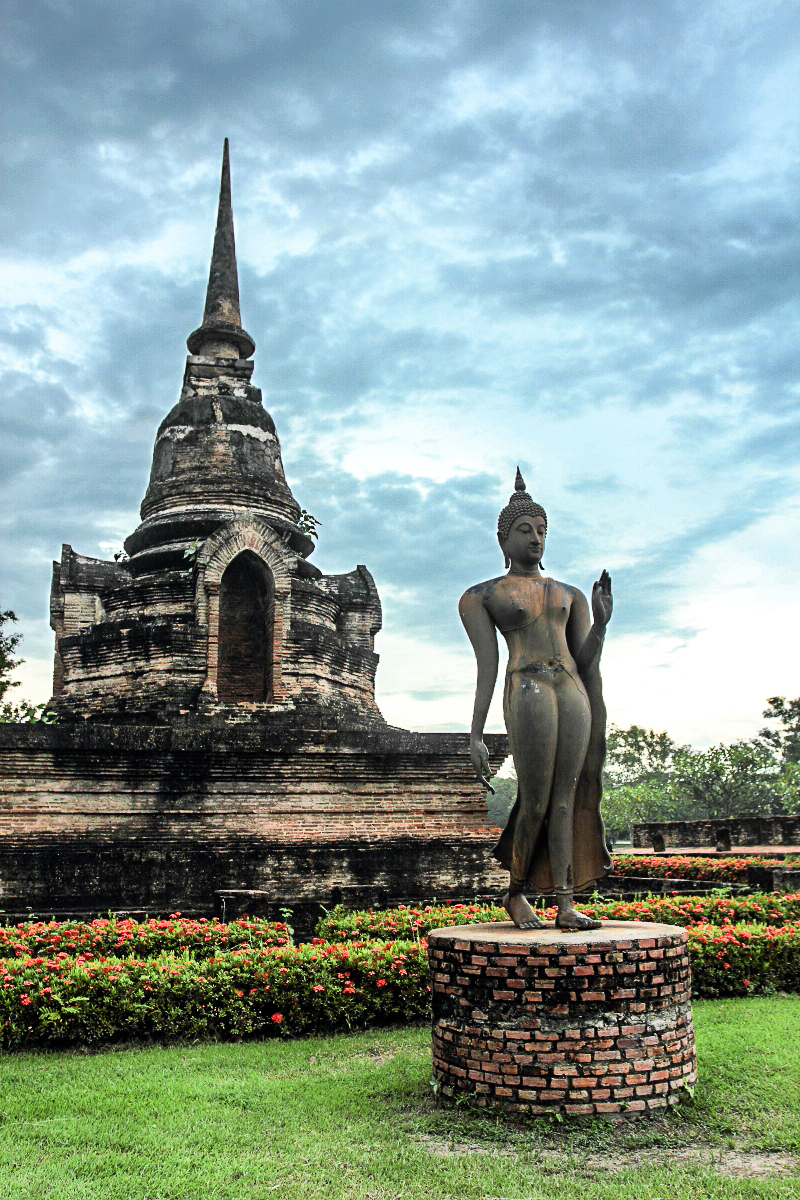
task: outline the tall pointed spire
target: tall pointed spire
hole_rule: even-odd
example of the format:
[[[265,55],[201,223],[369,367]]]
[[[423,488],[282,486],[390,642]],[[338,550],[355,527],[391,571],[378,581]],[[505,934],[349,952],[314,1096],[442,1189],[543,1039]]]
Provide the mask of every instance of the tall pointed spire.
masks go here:
[[[238,280],[231,195],[229,144],[226,137],[224,143],[217,223],[211,262],[203,322],[186,340],[190,354],[229,357],[234,350],[239,357],[248,359],[255,351],[255,342],[241,327]]]

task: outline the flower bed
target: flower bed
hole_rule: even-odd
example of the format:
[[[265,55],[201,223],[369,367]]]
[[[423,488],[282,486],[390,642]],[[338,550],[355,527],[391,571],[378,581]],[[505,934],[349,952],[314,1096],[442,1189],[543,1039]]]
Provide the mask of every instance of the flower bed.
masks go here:
[[[12,926],[0,926],[0,956],[7,957],[65,954],[69,957],[100,956],[149,958],[165,952],[179,953],[187,950],[197,959],[208,958],[222,951],[253,945],[263,949],[287,944],[290,940],[286,924],[245,918],[225,924],[215,921],[187,919],[177,913],[166,919],[151,919],[143,921],[98,918],[91,922],[25,922]]]
[[[579,902],[579,908],[588,914],[606,920],[633,921],[654,921],[686,927],[709,924],[716,925],[744,923],[759,923],[780,927],[800,920],[800,894],[770,894],[729,897],[719,896],[702,897],[672,896],[654,896],[638,901],[607,901],[583,904]],[[549,910],[554,918],[556,909]]]
[[[613,868],[616,875],[624,876],[683,879],[725,883],[747,883],[747,866],[775,868],[785,864],[779,860],[756,855],[744,857],[724,857],[712,858],[700,856],[676,855],[672,856],[654,855],[613,855]]]
[[[706,924],[695,925],[688,929],[693,996],[709,998],[781,991],[800,992],[800,921],[779,928],[754,924],[744,924],[717,926]]]
[[[497,905],[447,903],[430,905],[405,906],[384,910],[347,910],[341,906],[336,907],[317,923],[316,936],[327,941],[338,942],[371,938],[388,939],[392,938],[411,939],[426,936],[430,929],[477,922],[508,920],[508,913]]]
[[[631,921],[657,921],[685,926],[706,922],[717,924],[754,921],[778,926],[800,919],[800,895],[770,894],[741,897],[652,897],[638,901],[599,901],[579,902],[579,909],[588,915],[608,920]],[[334,942],[375,938],[412,938],[425,936],[433,928],[481,922],[509,920],[505,910],[495,905],[477,905],[452,904],[429,906],[407,906],[385,911],[350,911],[337,907],[319,922],[316,930],[318,937]],[[549,921],[554,920],[557,909],[553,906],[539,912]]]
[[[84,925],[30,922],[0,930],[9,957],[0,960],[0,1041],[5,1049],[28,1045],[289,1035],[425,1019],[430,1014],[426,932],[432,927],[505,919],[505,911],[493,906],[456,904],[403,908],[380,913],[332,911],[319,926],[330,936],[302,946],[287,944],[286,926],[246,918],[227,926],[214,922],[189,922],[177,915],[164,922],[93,922]],[[688,926],[694,996],[709,997],[800,990],[800,895],[738,897],[657,897],[631,903],[612,901],[581,905],[586,912],[606,919],[663,921]],[[181,952],[163,952],[170,939],[180,940]],[[149,947],[150,954],[135,953],[136,947]],[[121,938],[118,931],[124,926],[130,936]],[[411,935],[400,941],[398,930]]]
[[[332,945],[318,942],[307,945],[235,950],[201,961],[185,955],[162,954],[150,959],[38,957],[0,961],[0,1019],[5,1049],[33,1044],[130,1040],[216,1038],[306,1033],[422,1019],[429,1013],[429,992],[426,942]]]

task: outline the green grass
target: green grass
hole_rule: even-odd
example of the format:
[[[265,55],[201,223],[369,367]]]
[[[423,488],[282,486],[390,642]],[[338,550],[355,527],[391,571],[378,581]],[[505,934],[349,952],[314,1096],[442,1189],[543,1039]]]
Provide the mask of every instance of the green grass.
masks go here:
[[[270,1197],[425,1198],[547,1198],[593,1200],[677,1200],[686,1196],[800,1198],[800,996],[696,1002],[700,1079],[694,1099],[666,1117],[636,1123],[520,1121],[437,1102],[430,1086],[430,1034],[420,1027],[297,1041],[117,1049],[100,1055],[68,1052],[4,1054],[0,1059],[2,1125],[0,1129],[0,1197],[111,1200],[266,1200]]]

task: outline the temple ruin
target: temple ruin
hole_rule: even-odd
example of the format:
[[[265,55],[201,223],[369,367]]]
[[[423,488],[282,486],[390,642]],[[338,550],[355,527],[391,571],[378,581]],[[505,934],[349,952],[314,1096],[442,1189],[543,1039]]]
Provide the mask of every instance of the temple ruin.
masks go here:
[[[326,576],[308,560],[315,543],[299,524],[301,509],[286,481],[276,427],[251,381],[255,343],[241,325],[228,150],[226,140],[216,229],[203,324],[191,334],[180,399],[158,429],[149,486],[141,507],[141,524],[125,541],[125,562],[89,560],[65,545],[53,572],[51,623],[57,637],[53,708],[60,717],[121,720],[168,719],[191,713],[222,714],[244,706],[261,715],[292,711],[307,719],[357,727],[384,723],[374,699],[376,660],[374,638],[381,626],[381,606],[372,576],[363,565],[342,576]]]
[[[312,562],[311,528],[285,478],[277,430],[252,380],[255,343],[241,324],[227,140],[203,324],[191,334],[180,399],[158,430],[141,520],[118,562],[84,557],[67,544],[53,570],[51,621],[56,637],[52,725],[0,727],[0,906],[8,915],[180,909],[201,914],[249,910],[273,914],[286,905],[310,918],[322,903],[394,903],[405,899],[468,898],[496,887],[485,801],[470,768],[466,735],[410,733],[387,725],[375,701],[376,635],[381,627],[381,605],[373,578],[363,564],[344,575],[324,575]],[[497,766],[506,750],[503,734],[487,738]]]

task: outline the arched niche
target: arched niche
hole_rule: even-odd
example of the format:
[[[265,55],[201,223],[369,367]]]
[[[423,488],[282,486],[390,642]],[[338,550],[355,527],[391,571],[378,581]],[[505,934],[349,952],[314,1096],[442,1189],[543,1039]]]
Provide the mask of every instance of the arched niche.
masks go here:
[[[224,703],[286,703],[285,690],[282,678],[284,651],[291,618],[291,560],[284,542],[272,528],[258,519],[230,522],[205,542],[197,556],[196,609],[198,624],[207,628],[207,676],[203,691]],[[249,685],[244,677],[236,679],[230,668],[233,644],[227,644],[227,639],[236,637],[236,622],[233,618],[237,594],[241,600],[239,635],[254,639],[262,614],[266,613],[266,663],[264,670],[264,700],[253,699],[260,687],[254,687],[252,695],[244,697]]]
[[[217,695],[221,703],[264,703],[272,700],[272,653],[275,587],[272,572],[258,556],[248,550],[237,555],[224,571],[220,582],[217,666]]]

